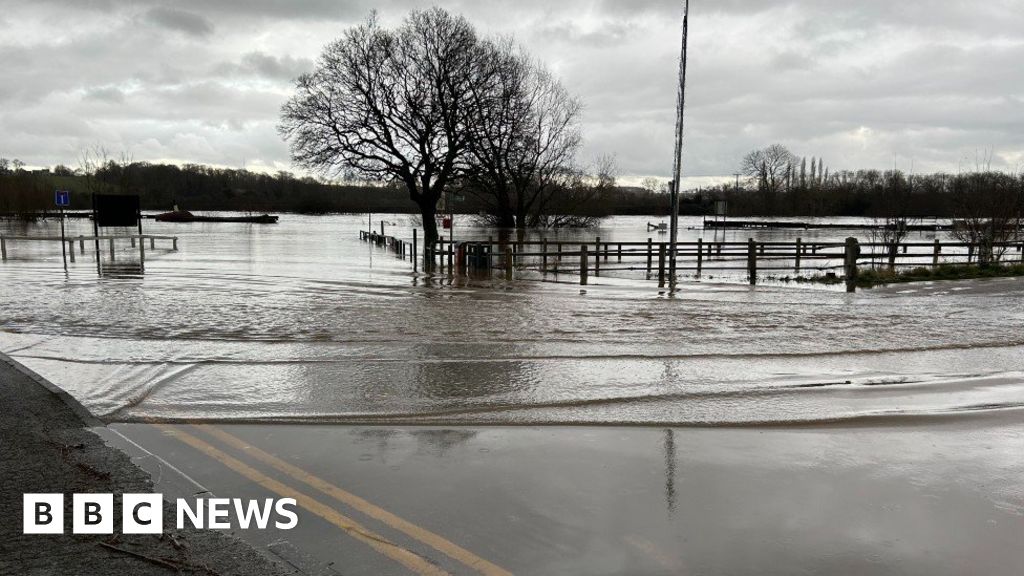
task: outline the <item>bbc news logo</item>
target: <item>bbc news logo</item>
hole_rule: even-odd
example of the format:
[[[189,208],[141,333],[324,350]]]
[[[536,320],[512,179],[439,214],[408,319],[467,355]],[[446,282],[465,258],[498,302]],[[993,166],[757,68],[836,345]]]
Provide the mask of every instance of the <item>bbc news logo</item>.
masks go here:
[[[199,529],[232,529],[232,517],[240,529],[266,529],[270,526],[283,530],[294,529],[299,521],[295,510],[296,502],[293,498],[252,500],[221,498],[196,499],[190,504],[187,500],[179,498],[174,502],[177,530],[192,527]],[[164,500],[161,494],[140,493],[121,495],[121,533],[126,534],[158,534],[164,531]],[[85,493],[72,495],[72,534],[112,534],[114,530],[114,494]],[[65,529],[64,494],[23,494],[23,534],[63,534]]]

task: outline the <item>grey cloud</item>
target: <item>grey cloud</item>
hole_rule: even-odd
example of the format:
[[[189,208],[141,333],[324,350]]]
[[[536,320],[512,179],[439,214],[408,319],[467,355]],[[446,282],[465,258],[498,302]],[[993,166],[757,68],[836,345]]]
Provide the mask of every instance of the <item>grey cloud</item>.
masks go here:
[[[149,22],[167,29],[184,33],[191,36],[200,37],[208,36],[214,32],[213,24],[205,18],[194,13],[171,8],[159,7],[150,9],[144,17]]]
[[[88,89],[84,95],[84,99],[94,101],[118,104],[125,102],[125,96],[123,91],[116,87],[97,87]]]
[[[746,150],[781,141],[799,154],[824,156],[833,169],[891,166],[893,154],[916,159],[918,169],[955,169],[960,158],[978,148],[995,147],[997,161],[1009,165],[1024,157],[1024,11],[1015,0],[976,4],[927,0],[722,0],[692,4],[685,174],[692,176],[730,175]],[[288,168],[288,153],[273,128],[294,77],[309,70],[324,45],[376,7],[387,25],[425,4],[409,0],[179,1],[40,0],[31,3],[0,0],[0,16],[8,25],[0,36],[0,149],[36,164],[73,163],[75,146],[103,139],[109,148],[129,148],[139,159],[168,159],[238,166],[243,157],[265,166]],[[617,154],[622,175],[668,175],[671,163],[681,2],[673,0],[570,0],[556,5],[546,1],[450,0],[440,4],[465,15],[485,33],[511,35],[554,70],[584,102],[585,162],[600,154]]]

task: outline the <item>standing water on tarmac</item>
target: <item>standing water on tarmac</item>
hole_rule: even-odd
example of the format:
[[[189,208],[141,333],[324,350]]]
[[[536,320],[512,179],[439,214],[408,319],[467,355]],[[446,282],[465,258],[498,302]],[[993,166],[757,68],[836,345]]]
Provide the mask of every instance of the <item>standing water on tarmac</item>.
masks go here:
[[[947,416],[1024,407],[1024,279],[918,284],[850,293],[778,283],[749,287],[738,276],[683,283],[673,296],[639,275],[610,270],[581,291],[577,276],[533,274],[507,285],[502,274],[471,280],[413,272],[411,264],[358,238],[368,225],[367,216],[284,216],[278,225],[145,223],[146,233],[179,236],[179,251],[150,250],[142,277],[98,278],[90,246],[64,274],[58,243],[11,242],[0,270],[0,349],[71,393],[96,415],[108,421],[173,420],[268,420],[385,423],[591,423],[739,425]],[[617,217],[595,230],[550,232],[546,237],[566,241],[646,241],[651,217]],[[718,233],[718,240],[838,240],[850,234],[841,230],[743,230]],[[57,221],[30,224],[0,221],[0,232],[9,235],[59,235]],[[374,229],[384,220],[387,234],[410,240],[415,218],[403,215],[373,216]],[[714,237],[697,219],[682,219],[682,240]],[[455,239],[484,238],[496,232],[459,221]],[[69,236],[92,234],[90,222],[71,220]]]

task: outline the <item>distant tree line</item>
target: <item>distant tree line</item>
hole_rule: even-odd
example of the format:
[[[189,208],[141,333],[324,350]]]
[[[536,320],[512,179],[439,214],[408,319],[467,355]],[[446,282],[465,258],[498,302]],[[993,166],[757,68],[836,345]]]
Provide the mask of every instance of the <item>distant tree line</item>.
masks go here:
[[[972,172],[957,174],[908,174],[899,170],[831,170],[821,158],[800,158],[778,144],[747,154],[741,165],[741,174],[746,177],[737,184],[727,184],[697,191],[695,196],[707,205],[715,199],[727,199],[729,215],[788,216],[854,216],[880,218],[895,217],[957,217],[970,206],[987,204],[981,197],[998,189],[1020,190],[1024,183],[1024,174],[1006,174],[993,171],[983,166]],[[1008,208],[1016,205],[1010,201]]]
[[[298,177],[288,172],[269,174],[240,169],[220,168],[193,164],[179,165],[101,159],[82,163],[86,166],[74,169],[59,164],[51,170],[26,170],[21,163],[0,159],[0,214],[22,214],[54,210],[54,189],[71,190],[72,209],[90,209],[90,193],[114,193],[139,194],[143,209],[169,211],[175,206],[188,210],[232,210],[252,212],[289,212],[312,213],[343,212],[411,212],[417,209],[401,188],[380,184],[327,182],[308,177]]]

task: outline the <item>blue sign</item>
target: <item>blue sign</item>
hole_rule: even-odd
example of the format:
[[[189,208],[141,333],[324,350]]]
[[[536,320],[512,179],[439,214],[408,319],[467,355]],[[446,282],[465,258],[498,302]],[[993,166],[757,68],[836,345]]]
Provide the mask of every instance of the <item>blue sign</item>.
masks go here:
[[[70,205],[70,196],[69,191],[63,190],[55,191],[55,202],[56,206],[61,207],[66,207]]]

